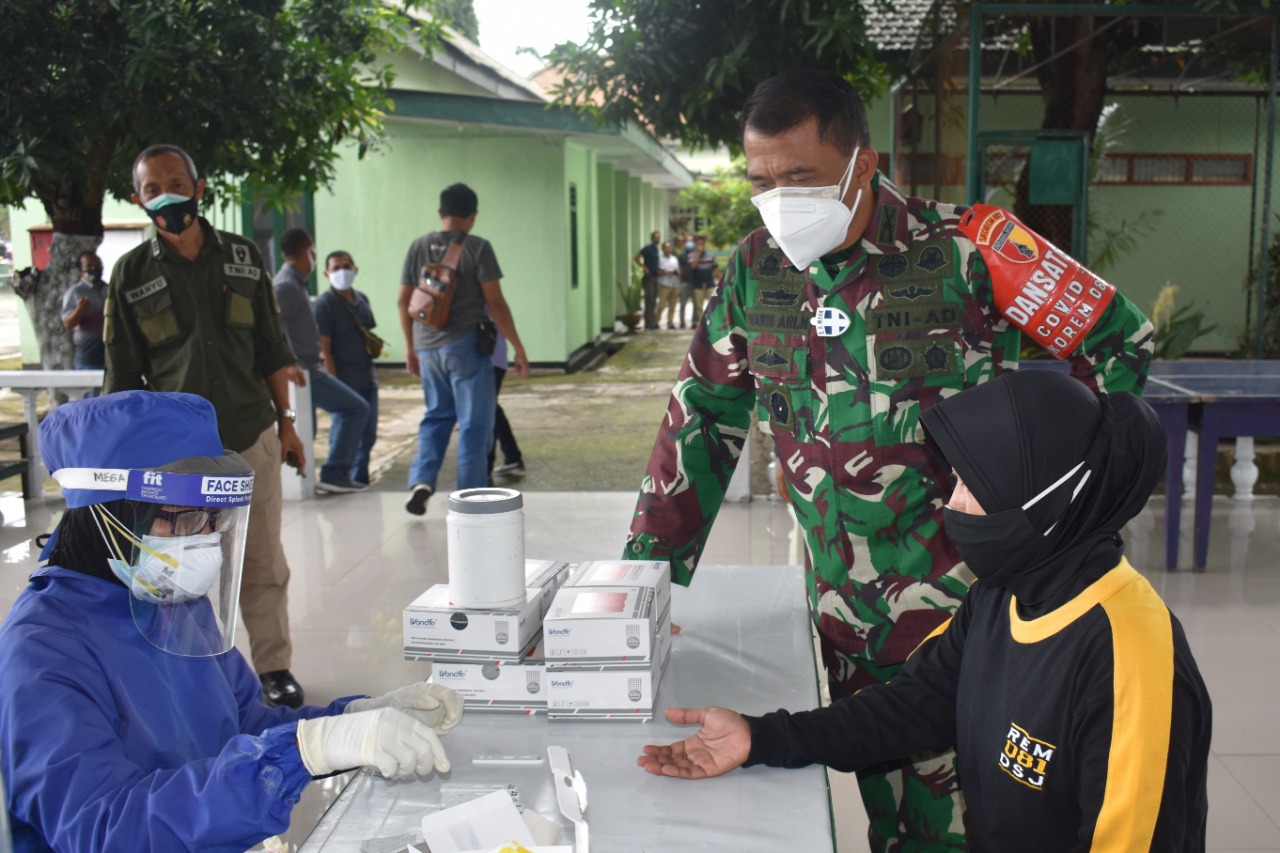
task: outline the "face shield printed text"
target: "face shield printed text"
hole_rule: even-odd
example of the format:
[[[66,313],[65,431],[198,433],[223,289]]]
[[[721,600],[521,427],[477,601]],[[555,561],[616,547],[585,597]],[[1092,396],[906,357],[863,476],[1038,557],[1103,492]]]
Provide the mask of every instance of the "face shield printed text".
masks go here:
[[[235,497],[251,495],[253,487],[254,476],[242,476],[222,477],[204,476],[201,482],[201,491],[202,495]]]
[[[254,476],[218,476],[135,470],[129,472],[127,494],[128,498],[155,503],[163,503],[181,506],[240,506],[250,503]]]

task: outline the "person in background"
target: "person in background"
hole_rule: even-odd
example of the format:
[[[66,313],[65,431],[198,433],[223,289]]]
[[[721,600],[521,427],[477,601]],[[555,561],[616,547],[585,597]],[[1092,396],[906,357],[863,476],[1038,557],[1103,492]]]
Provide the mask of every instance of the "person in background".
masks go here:
[[[78,370],[101,370],[105,368],[105,358],[103,340],[104,314],[107,286],[102,276],[104,264],[95,252],[84,252],[79,257],[80,275],[64,294],[61,306],[61,317],[65,328],[72,331],[74,348],[74,367]]]
[[[661,246],[661,255],[659,259],[659,272],[658,281],[659,303],[656,313],[659,318],[665,310],[667,318],[667,329],[677,329],[676,318],[678,307],[678,294],[680,283],[678,258],[672,253],[672,245],[665,241]]]
[[[214,407],[205,399],[186,393],[126,391],[58,406],[40,425],[40,450],[68,505],[42,555],[49,561],[33,574],[0,628],[0,763],[16,850],[25,853],[160,853],[244,850],[288,827],[293,806],[313,778],[363,766],[395,780],[451,769],[438,736],[460,722],[463,701],[454,691],[420,682],[376,698],[344,697],[325,706],[267,707],[254,672],[233,644],[249,507],[256,488],[254,469],[236,453],[224,450]]]
[[[489,469],[494,475],[513,477],[522,477],[525,471],[523,456],[508,419],[502,407],[497,401],[509,364],[506,339],[499,330],[497,337],[495,349],[491,359],[493,364],[495,384],[495,411],[494,440],[490,447],[488,459]],[[503,464],[495,468],[496,452],[500,446],[503,456]]]
[[[637,763],[651,773],[689,778],[713,777],[745,764],[795,768],[818,762],[844,772],[954,745],[968,810],[965,839],[972,849],[1000,853],[1079,851],[1204,851],[1206,842],[1207,782],[1212,722],[1211,702],[1181,625],[1149,583],[1125,559],[1121,530],[1146,504],[1165,466],[1165,435],[1156,413],[1133,393],[1095,394],[1076,380],[1048,371],[1010,372],[942,401],[921,413],[925,429],[955,473],[955,487],[943,513],[948,538],[977,578],[955,612],[933,630],[889,683],[872,685],[819,710],[744,717],[721,708],[670,709],[666,717],[675,724],[702,724],[698,734],[667,747],[647,746]]]
[[[347,251],[333,251],[327,256],[324,273],[330,285],[329,289],[318,295],[312,304],[326,372],[360,395],[367,405],[369,411],[349,473],[350,479],[360,486],[368,486],[371,481],[369,467],[372,448],[376,442],[378,417],[378,382],[373,357],[368,350],[363,330],[369,330],[377,326],[370,302],[365,294],[353,288],[359,269]]]
[[[688,305],[694,300],[692,270],[689,261],[689,253],[696,247],[692,237],[687,233],[682,233],[678,239],[676,255],[679,263],[680,284],[679,289],[679,328],[685,329]],[[693,315],[688,321],[690,326],[696,325],[697,317]]]
[[[653,330],[659,328],[657,317],[657,287],[659,247],[661,235],[656,231],[651,234],[650,243],[642,247],[635,256],[634,261],[643,271],[644,315],[645,330]]]
[[[104,335],[106,362],[104,393],[136,389],[196,393],[213,403],[224,445],[242,455],[254,469],[257,500],[251,506],[252,523],[246,546],[244,581],[241,590],[241,615],[249,635],[253,660],[268,702],[300,708],[304,692],[290,671],[292,648],[288,618],[289,566],[281,543],[282,505],[281,466],[289,463],[302,476],[304,449],[293,425],[297,415],[289,406],[289,381],[306,382],[280,327],[279,309],[258,247],[248,238],[215,229],[197,210],[206,187],[189,155],[178,146],[158,144],[141,151],[133,164],[134,200],[154,222],[142,244],[119,258],[109,284]]]
[[[440,195],[441,230],[426,233],[411,244],[403,264],[398,309],[407,352],[406,367],[410,374],[421,377],[426,411],[419,426],[418,449],[409,471],[410,494],[405,510],[414,515],[424,515],[455,425],[459,428],[457,488],[481,488],[489,482],[488,455],[492,447],[496,397],[490,350],[480,351],[481,324],[489,320],[514,348],[513,371],[517,377],[528,376],[529,364],[501,285],[502,272],[490,241],[472,234],[478,212],[478,196],[467,184],[457,183],[445,188]],[[462,244],[456,275],[457,282],[448,319],[442,328],[433,328],[415,320],[409,312],[414,288],[428,265],[444,262],[450,243]]]
[[[894,677],[912,650],[956,609],[973,576],[942,530],[942,507],[952,491],[947,467],[918,427],[920,414],[947,398],[1016,366],[1022,340],[1021,329],[995,306],[991,272],[960,226],[963,208],[906,195],[878,170],[862,100],[845,79],[827,71],[785,72],[760,83],[744,105],[740,122],[753,199],[766,225],[741,240],[701,318],[664,414],[640,489],[624,558],[668,561],[675,583],[690,584],[755,416],[761,429],[771,433],[789,498],[805,538],[808,599],[833,701]],[[859,781],[870,824],[871,850],[946,850],[964,831],[964,806],[952,752],[860,768]],[[1116,293],[1067,360],[1074,378],[1105,391],[1139,391],[1150,367],[1154,327],[1123,293]]]
[[[716,285],[717,261],[714,253],[707,248],[707,238],[700,234],[695,237],[695,246],[689,257],[693,286],[694,322],[700,320],[704,312],[707,301]]]
[[[370,407],[363,397],[329,371],[322,357],[322,345],[308,290],[308,278],[315,266],[315,248],[309,233],[303,228],[289,228],[282,234],[280,243],[285,262],[275,276],[273,282],[286,337],[309,381],[313,406],[329,412],[331,418],[328,457],[320,468],[316,488],[319,492],[348,493],[364,491],[368,482],[357,482],[350,473],[355,464],[360,443],[370,416]]]

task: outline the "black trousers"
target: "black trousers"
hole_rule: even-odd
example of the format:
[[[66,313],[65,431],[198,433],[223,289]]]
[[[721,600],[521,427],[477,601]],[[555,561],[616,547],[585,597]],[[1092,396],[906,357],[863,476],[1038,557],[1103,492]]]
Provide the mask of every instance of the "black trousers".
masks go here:
[[[500,445],[502,450],[504,464],[522,461],[522,456],[509,422],[501,406],[495,403],[494,438],[488,456],[489,471],[493,471],[496,454],[496,448]],[[495,402],[507,370],[494,366],[495,388]]]
[[[658,327],[657,316],[657,293],[658,289],[657,276],[646,274],[643,279],[644,309],[644,323],[646,329],[654,329]]]

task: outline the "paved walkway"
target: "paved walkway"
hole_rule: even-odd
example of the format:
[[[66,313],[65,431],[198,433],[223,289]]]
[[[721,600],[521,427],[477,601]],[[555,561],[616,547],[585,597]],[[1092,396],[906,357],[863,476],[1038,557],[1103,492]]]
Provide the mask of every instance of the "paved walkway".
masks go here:
[[[670,390],[687,350],[691,332],[684,330],[614,334],[605,342],[611,354],[593,369],[570,375],[555,371],[536,371],[529,379],[517,380],[508,373],[499,398],[519,442],[526,466],[526,476],[501,481],[525,491],[636,491],[665,411]],[[407,489],[407,473],[416,450],[417,427],[423,412],[422,392],[417,380],[398,368],[379,369],[380,390],[378,439],[371,464],[375,491],[401,491]],[[0,293],[0,360],[9,359],[13,368],[20,367],[17,317],[22,305],[13,293]],[[456,486],[456,435],[436,485],[439,493],[451,492]],[[0,390],[0,421],[21,418],[21,401],[16,394]],[[315,453],[322,460],[327,454],[327,415],[321,413]],[[768,493],[762,465],[755,466],[752,493]],[[759,434],[754,435],[753,459],[767,458],[767,451]],[[0,482],[0,489],[19,488],[14,484]],[[49,481],[46,486],[56,495],[56,485]]]
[[[506,376],[499,399],[520,445],[527,471],[526,476],[505,481],[524,491],[633,491],[638,488],[673,384],[688,347],[689,331],[661,331],[613,335],[608,342],[615,351],[598,369],[571,375],[538,372],[523,382]],[[375,490],[404,490],[407,486],[407,473],[416,449],[416,430],[423,411],[421,391],[415,380],[400,370],[381,371],[379,443],[375,448],[373,466],[378,472]],[[456,482],[456,435],[436,486],[439,494],[452,490]],[[762,465],[752,481],[752,494],[768,493]],[[764,442],[756,433],[753,459],[763,459]],[[326,445],[323,433],[317,443],[317,453],[323,457]]]

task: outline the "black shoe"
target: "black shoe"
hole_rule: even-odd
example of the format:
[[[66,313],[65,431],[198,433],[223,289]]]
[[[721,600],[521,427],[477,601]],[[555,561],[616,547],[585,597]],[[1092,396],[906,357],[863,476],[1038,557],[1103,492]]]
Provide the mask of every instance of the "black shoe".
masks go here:
[[[495,469],[493,473],[497,475],[514,476],[524,475],[525,471],[525,467],[521,459],[513,462],[507,462]]]
[[[424,484],[418,484],[413,487],[412,493],[405,506],[406,510],[411,514],[420,516],[425,514],[427,503],[433,492],[432,488]]]
[[[299,709],[304,704],[304,691],[288,670],[278,670],[260,674],[260,679],[263,689],[264,702],[269,706],[286,706],[293,709]]]
[[[330,480],[321,479],[317,482],[316,487],[317,491],[324,493],[353,493],[365,491],[368,487],[367,484],[361,484],[347,476]]]

